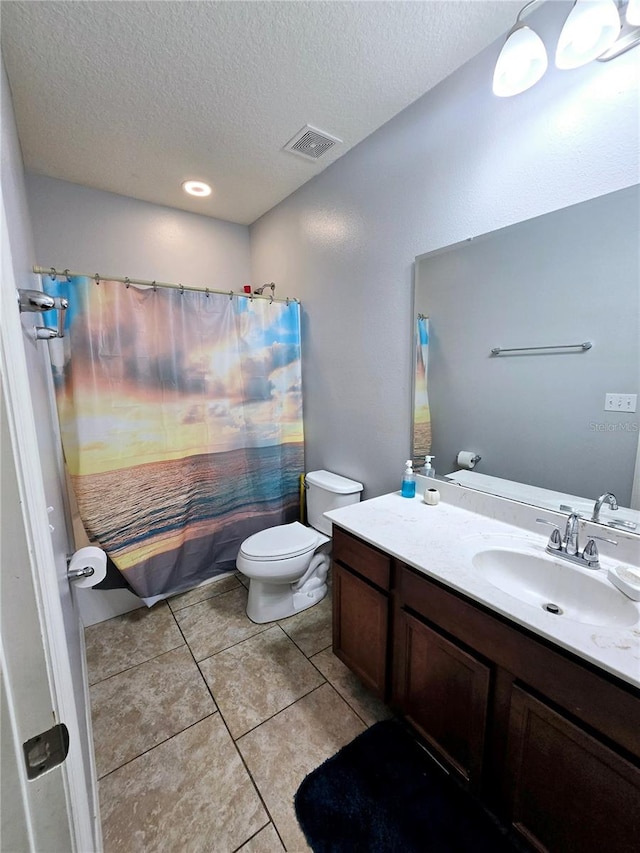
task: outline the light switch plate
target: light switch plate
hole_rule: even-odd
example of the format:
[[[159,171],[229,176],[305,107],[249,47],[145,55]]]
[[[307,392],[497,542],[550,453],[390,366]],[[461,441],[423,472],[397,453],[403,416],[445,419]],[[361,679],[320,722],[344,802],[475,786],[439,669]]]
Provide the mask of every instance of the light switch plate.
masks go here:
[[[612,411],[628,413],[635,413],[637,405],[637,394],[631,394],[608,392],[605,396],[605,411]]]

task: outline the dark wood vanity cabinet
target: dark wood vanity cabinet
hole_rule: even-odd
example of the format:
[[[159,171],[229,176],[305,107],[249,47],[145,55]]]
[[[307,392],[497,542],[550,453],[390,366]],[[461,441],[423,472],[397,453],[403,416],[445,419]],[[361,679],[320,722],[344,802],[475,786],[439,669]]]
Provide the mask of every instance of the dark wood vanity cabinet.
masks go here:
[[[490,669],[473,655],[407,612],[400,612],[396,625],[396,658],[394,662],[396,693],[404,716],[422,736],[436,756],[454,768],[475,790],[480,786],[490,692]]]
[[[389,612],[390,558],[336,528],[333,533],[333,652],[350,668],[375,695],[384,700],[387,695],[388,649],[389,635]]]
[[[640,848],[640,692],[563,651],[334,526],[334,651],[375,693],[386,701],[411,724],[432,754],[476,793],[535,850],[563,853],[625,853]]]

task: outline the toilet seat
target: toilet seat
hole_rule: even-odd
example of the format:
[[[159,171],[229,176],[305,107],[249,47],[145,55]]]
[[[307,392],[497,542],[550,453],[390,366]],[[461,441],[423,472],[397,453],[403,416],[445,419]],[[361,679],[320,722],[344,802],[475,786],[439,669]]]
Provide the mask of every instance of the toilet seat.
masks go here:
[[[297,522],[291,524],[279,525],[259,532],[247,538],[241,546],[241,553],[246,559],[265,562],[295,558],[315,549],[320,539],[318,532]]]

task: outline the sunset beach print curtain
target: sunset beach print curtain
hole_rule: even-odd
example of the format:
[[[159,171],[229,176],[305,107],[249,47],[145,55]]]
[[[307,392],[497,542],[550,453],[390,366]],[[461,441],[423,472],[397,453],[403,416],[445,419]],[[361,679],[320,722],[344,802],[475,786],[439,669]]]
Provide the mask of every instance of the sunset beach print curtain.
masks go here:
[[[414,401],[414,437],[413,456],[416,461],[424,462],[424,456],[431,453],[431,419],[429,406],[427,385],[428,369],[429,321],[427,317],[418,316],[416,323],[416,354]]]
[[[297,519],[299,475],[304,471],[300,350],[300,305],[167,289],[143,288],[79,277],[55,281],[46,275],[43,282],[46,292],[69,298],[65,337],[50,344],[64,455],[82,520],[89,537],[103,548],[137,594],[148,604],[235,567],[235,559],[243,538],[263,528]]]

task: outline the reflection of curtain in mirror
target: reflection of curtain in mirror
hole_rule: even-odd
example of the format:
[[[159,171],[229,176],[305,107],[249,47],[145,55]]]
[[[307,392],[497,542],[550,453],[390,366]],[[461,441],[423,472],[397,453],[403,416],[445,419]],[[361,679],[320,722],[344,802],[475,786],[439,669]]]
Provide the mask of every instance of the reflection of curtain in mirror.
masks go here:
[[[416,353],[414,403],[414,431],[413,456],[416,460],[431,453],[431,422],[427,386],[428,366],[429,318],[419,315],[417,319],[416,332]]]
[[[178,290],[126,287],[120,283],[82,278],[53,282],[46,278],[46,291],[69,298],[65,338],[52,342],[51,352],[64,453],[83,523],[90,538],[103,548],[138,595],[148,604],[233,568],[242,539],[261,529],[297,519],[299,476],[304,471],[300,361],[300,305]]]

